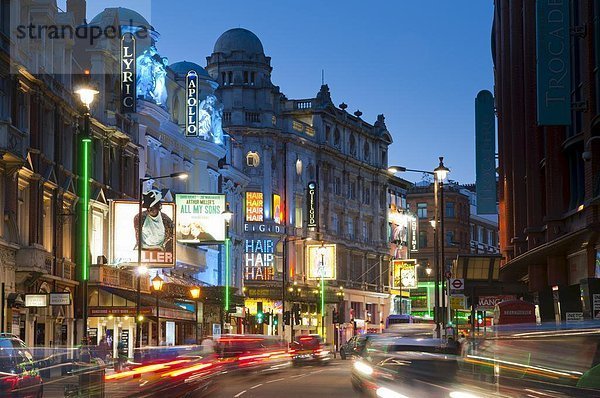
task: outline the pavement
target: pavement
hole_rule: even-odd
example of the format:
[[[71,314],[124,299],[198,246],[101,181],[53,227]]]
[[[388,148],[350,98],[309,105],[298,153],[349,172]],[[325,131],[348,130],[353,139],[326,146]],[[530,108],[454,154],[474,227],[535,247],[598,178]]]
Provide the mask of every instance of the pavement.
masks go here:
[[[353,390],[350,379],[352,361],[344,361],[337,359],[331,361],[328,365],[320,366],[313,366],[309,365],[287,368],[277,373],[267,374],[254,374],[245,376],[237,375],[226,376],[219,381],[215,392],[209,396],[217,398],[266,398],[270,397],[277,398],[283,397],[287,398],[348,397],[361,397],[358,393]]]

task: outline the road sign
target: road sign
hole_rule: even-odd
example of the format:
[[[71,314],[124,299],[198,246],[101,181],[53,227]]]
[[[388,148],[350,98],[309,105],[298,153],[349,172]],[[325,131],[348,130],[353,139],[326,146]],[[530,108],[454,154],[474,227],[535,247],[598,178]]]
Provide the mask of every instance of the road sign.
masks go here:
[[[593,294],[593,318],[596,319],[600,319],[600,294]]]
[[[459,310],[466,309],[466,296],[462,295],[456,295],[450,297],[450,303],[451,309],[455,310]]]
[[[566,312],[566,321],[567,323],[572,322],[579,322],[583,321],[583,312]]]
[[[464,279],[453,278],[451,279],[450,280],[450,289],[455,290],[463,290],[464,288]]]

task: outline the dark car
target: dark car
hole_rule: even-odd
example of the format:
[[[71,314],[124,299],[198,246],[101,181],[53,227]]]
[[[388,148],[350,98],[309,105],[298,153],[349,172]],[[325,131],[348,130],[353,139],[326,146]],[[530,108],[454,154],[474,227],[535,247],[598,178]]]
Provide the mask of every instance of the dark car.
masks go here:
[[[32,397],[41,398],[43,394],[43,387],[42,380],[33,360],[33,356],[22,340],[11,334],[2,333],[0,336],[0,397]]]
[[[292,363],[296,366],[302,364],[325,364],[329,362],[331,358],[331,353],[328,347],[323,342],[319,335],[302,335],[296,337],[290,345],[290,354],[292,358]]]
[[[378,335],[374,334],[365,334],[361,335],[356,335],[346,342],[340,346],[340,351],[339,349],[341,359],[349,359],[355,357],[360,357],[363,355],[364,351],[366,345],[369,340]]]

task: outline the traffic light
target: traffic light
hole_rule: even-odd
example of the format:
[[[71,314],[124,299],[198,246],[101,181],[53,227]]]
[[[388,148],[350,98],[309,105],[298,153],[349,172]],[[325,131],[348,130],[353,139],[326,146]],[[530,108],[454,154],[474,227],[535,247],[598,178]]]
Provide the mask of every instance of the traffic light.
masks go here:
[[[300,325],[301,323],[301,318],[300,307],[298,304],[294,304],[293,309],[293,313],[294,321],[295,325]]]
[[[482,313],[478,312],[477,315],[477,321],[478,325],[480,325],[484,322],[483,321]]]
[[[264,322],[264,314],[262,312],[258,312],[256,316],[256,323],[259,324],[263,324]]]
[[[274,314],[272,315],[273,317],[273,321],[272,325],[275,326],[277,326],[279,321],[278,318],[278,314]]]
[[[290,319],[291,315],[290,311],[285,311],[283,315],[283,321],[285,325],[289,326],[290,324]]]
[[[333,323],[334,324],[338,324],[339,322],[339,318],[338,313],[336,309],[333,309],[332,317]]]

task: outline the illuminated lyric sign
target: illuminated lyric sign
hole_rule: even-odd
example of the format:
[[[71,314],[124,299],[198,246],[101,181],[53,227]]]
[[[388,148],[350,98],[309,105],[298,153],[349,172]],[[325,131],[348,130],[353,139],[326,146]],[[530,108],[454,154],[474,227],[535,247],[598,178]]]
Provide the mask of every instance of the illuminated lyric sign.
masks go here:
[[[307,215],[308,219],[307,226],[309,228],[316,228],[318,225],[318,220],[317,197],[317,186],[316,182],[312,181],[308,183],[307,192]]]
[[[186,74],[186,124],[185,137],[196,137],[199,135],[198,130],[198,74],[192,70]]]
[[[136,73],[136,47],[135,36],[131,33],[125,33],[121,39],[120,57],[121,65],[121,113],[136,113],[136,94],[137,90],[136,83],[137,78]]]
[[[416,260],[392,260],[392,272],[391,287],[394,289],[417,289],[417,267]]]
[[[182,243],[199,244],[205,242],[223,242],[225,239],[225,222],[221,213],[225,210],[226,199],[224,194],[191,194],[177,194],[175,199],[177,212],[177,218],[176,239],[178,243]]]
[[[275,242],[271,239],[246,239],[244,246],[244,280],[269,281],[274,280],[275,270],[275,256],[274,258]]]
[[[142,244],[141,257],[141,262],[149,266],[172,267],[175,263],[175,208],[174,203],[157,202],[148,203],[149,207],[142,211],[141,227],[141,240]],[[138,257],[137,243],[138,239],[139,208],[136,201],[113,201],[112,206],[111,240],[112,264],[133,266],[137,265]]]
[[[274,193],[273,198],[273,221],[277,224],[281,224],[283,221],[283,208],[281,203],[281,199],[280,195]]]
[[[336,244],[326,244],[324,245],[308,245],[306,258],[307,260],[308,276],[307,274],[308,279],[321,279],[332,280],[336,279]]]
[[[245,208],[246,222],[264,222],[264,196],[262,192],[246,192]]]

